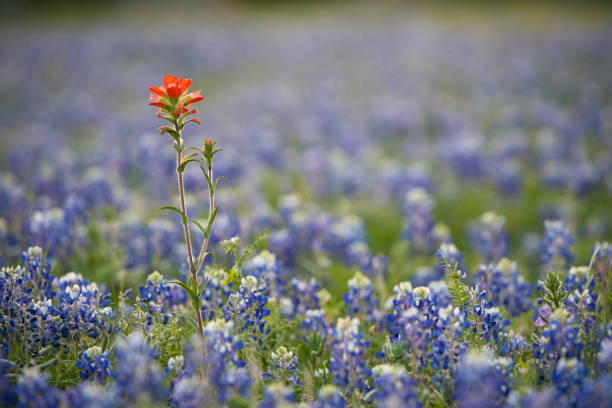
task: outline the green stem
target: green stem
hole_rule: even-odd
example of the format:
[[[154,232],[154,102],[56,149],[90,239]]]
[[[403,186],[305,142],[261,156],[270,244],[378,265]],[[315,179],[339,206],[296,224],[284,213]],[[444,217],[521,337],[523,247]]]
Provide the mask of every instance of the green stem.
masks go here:
[[[212,234],[212,229],[206,238],[204,236],[204,240],[198,256],[198,268],[200,268],[204,260],[204,258],[211,234]],[[210,185],[209,188],[209,220],[211,219],[214,211],[214,185]],[[213,167],[211,163],[208,169],[208,178],[212,184],[214,183],[213,178]]]
[[[183,214],[187,215],[185,200],[183,176],[182,172],[178,170],[181,163],[182,155],[182,141],[180,136],[177,140],[177,164],[178,186],[179,192],[181,209]],[[182,222],[183,226],[184,236],[188,254],[188,259],[192,278],[196,285],[198,284],[197,274],[193,258],[190,232],[187,222]],[[197,319],[199,336],[204,337],[203,323],[200,309],[195,311]],[[180,135],[180,131],[177,123],[175,120],[175,130]]]

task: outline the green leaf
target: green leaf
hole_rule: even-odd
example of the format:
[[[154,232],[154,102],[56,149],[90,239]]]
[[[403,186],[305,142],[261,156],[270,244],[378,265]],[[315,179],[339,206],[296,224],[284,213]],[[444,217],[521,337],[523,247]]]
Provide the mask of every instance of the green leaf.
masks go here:
[[[185,292],[191,296],[193,295],[192,288],[191,288],[184,283],[180,281],[168,281],[168,283],[170,283],[178,285],[185,290]]]
[[[224,176],[220,176],[222,177],[218,177],[215,181],[213,187],[213,193],[216,190],[218,182],[223,180],[227,180],[228,179]]]
[[[191,122],[196,123],[196,124],[201,126],[203,124],[194,119],[190,119],[188,120],[183,124],[187,125],[186,124]]]
[[[190,159],[182,162],[180,166],[177,169],[177,171],[181,173],[184,172],[185,169],[187,165],[191,162],[199,162],[199,159]]]
[[[180,173],[184,172],[185,169],[187,165],[191,162],[199,162],[199,160],[197,159],[192,158],[198,154],[196,153],[191,153],[184,158],[179,166],[177,167],[177,171]]]
[[[205,239],[207,239],[210,235],[213,223],[219,208],[219,206],[216,206],[209,220],[208,219],[208,224],[204,234]]]
[[[180,139],[180,135],[176,130],[172,129],[166,129],[161,131],[160,136],[163,136],[166,132],[173,140],[177,141]]]
[[[177,212],[181,217],[183,224],[187,224],[188,220],[188,218],[181,210],[176,207],[172,206],[163,206],[165,207],[161,207],[158,211],[159,212],[163,210],[171,210]]]
[[[215,190],[212,190],[214,185],[213,184],[209,176],[206,168],[201,164],[200,163],[200,167],[204,175],[209,186],[209,190],[210,188],[212,192],[213,191]]]
[[[202,233],[204,235],[206,234],[206,230],[205,229],[197,220],[190,218],[189,221],[197,226],[198,228]]]
[[[228,408],[248,408],[252,405],[248,401],[239,395],[235,394],[234,393],[226,402]]]
[[[198,311],[201,306],[201,300],[197,291],[197,285],[194,283],[191,288],[186,284],[182,282],[178,281],[170,281],[167,283],[172,283],[181,286],[191,299],[193,305],[195,310]]]

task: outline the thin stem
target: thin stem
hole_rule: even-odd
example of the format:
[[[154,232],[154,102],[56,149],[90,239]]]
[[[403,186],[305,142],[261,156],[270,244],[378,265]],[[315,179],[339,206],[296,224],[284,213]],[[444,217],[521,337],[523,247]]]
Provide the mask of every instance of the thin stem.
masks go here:
[[[200,268],[204,260],[204,258],[209,241],[210,237],[212,233],[212,228],[207,237],[205,237],[201,248],[198,257],[198,268]],[[214,210],[214,184],[209,187],[209,214],[208,219],[210,220],[213,214]],[[213,178],[213,168],[211,163],[208,169],[208,177],[211,183],[214,183]]]
[[[177,141],[177,165],[178,185],[180,200],[181,210],[186,217],[187,214],[184,191],[183,174],[178,169],[181,163],[182,149],[181,138],[179,137]],[[198,282],[196,269],[194,264],[191,241],[190,230],[189,232],[188,222],[183,222],[184,236],[188,254],[188,259],[192,278],[196,288],[198,287]],[[198,330],[201,337],[204,338],[203,322],[200,310],[195,310],[198,326]],[[180,131],[176,122],[175,123],[175,130],[180,136]]]

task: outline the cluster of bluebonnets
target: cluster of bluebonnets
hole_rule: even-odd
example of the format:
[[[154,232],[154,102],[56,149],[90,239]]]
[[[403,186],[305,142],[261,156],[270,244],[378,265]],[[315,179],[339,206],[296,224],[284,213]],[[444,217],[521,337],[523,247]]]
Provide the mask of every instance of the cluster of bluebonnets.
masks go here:
[[[474,32],[415,21],[370,22],[357,28],[349,21],[328,21],[313,29],[308,23],[264,29],[252,22],[229,28],[213,24],[166,32],[116,25],[77,35],[69,27],[54,31],[9,29],[0,39],[0,84],[3,127],[0,188],[0,405],[26,407],[87,406],[368,407],[609,406],[612,383],[612,258],[610,205],[612,193],[612,31],[599,27],[561,28],[537,35],[502,26],[485,38]],[[205,127],[185,129],[184,139],[201,148],[204,138],[218,139],[224,150],[215,159],[215,174],[223,177],[216,198],[220,208],[210,235],[210,252],[197,272],[203,337],[188,293],[172,281],[188,282],[192,274],[181,227],[172,214],[157,214],[160,205],[177,203],[175,157],[155,131],[143,95],[166,71],[188,73],[206,92],[209,101],[198,108]],[[198,169],[184,171],[190,216],[206,225],[209,193]],[[226,86],[227,77],[241,79]]]

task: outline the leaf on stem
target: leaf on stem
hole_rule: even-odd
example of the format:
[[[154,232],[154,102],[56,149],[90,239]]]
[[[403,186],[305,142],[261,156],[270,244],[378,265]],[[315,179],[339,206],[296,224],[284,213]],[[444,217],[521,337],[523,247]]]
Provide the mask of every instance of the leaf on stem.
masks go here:
[[[173,140],[178,141],[180,138],[180,134],[175,130],[168,127],[169,128],[165,128],[161,131],[160,136],[162,136],[167,133]]]
[[[219,206],[216,206],[209,220],[208,219],[208,224],[204,234],[205,239],[209,239],[208,238],[210,235],[212,227],[212,225],[216,216]]]
[[[198,162],[201,160],[193,158],[198,154],[196,153],[191,153],[184,158],[181,163],[177,168],[178,173],[183,173],[187,165],[191,162]]]
[[[187,216],[181,210],[176,207],[172,206],[163,206],[165,207],[161,207],[158,211],[159,212],[163,210],[172,210],[176,212],[181,216],[183,224],[187,224],[188,220],[189,220]]]

